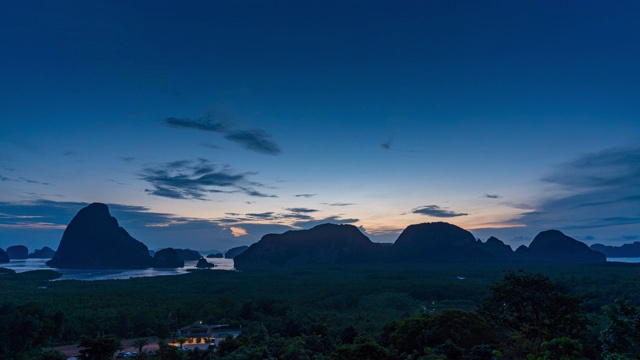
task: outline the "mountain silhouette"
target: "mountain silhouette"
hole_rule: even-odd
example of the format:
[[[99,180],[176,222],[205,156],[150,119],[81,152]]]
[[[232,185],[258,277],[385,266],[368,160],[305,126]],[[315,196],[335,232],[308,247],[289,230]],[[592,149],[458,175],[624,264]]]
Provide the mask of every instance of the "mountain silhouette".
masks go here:
[[[640,257],[640,242],[637,241],[630,244],[624,244],[620,246],[609,246],[601,244],[594,244],[590,246],[591,249],[602,253],[607,257],[613,257],[611,258],[620,257]]]
[[[100,203],[93,203],[80,210],[71,221],[65,230],[57,250],[52,259],[47,262],[49,266],[59,268],[77,268],[98,269],[111,268],[116,269],[145,268],[149,266],[152,260],[149,254],[147,246],[130,236],[124,228],[120,227],[116,219],[111,216],[107,205]]]
[[[201,255],[198,251],[189,249],[178,249],[176,248],[175,250],[182,261],[192,261],[201,259]]]
[[[235,267],[239,269],[254,266],[312,264],[336,264],[378,262],[487,262],[491,261],[510,262],[558,262],[589,263],[606,261],[604,255],[589,249],[587,245],[556,230],[545,231],[538,234],[529,247],[522,245],[516,252],[494,236],[484,242],[475,239],[470,232],[459,227],[445,222],[435,222],[410,225],[404,230],[393,245],[385,246],[372,242],[354,226],[328,224],[320,225],[309,230],[288,231],[282,234],[268,234],[234,259]]]
[[[53,257],[55,253],[55,251],[49,247],[46,246],[41,249],[37,249],[28,255],[28,258],[33,258],[48,259]]]
[[[238,246],[240,247],[235,247],[228,250],[224,253],[224,257],[228,259],[234,259],[235,257],[243,252],[249,248],[249,246]]]
[[[28,249],[26,246],[22,245],[15,245],[7,248],[6,252],[10,259],[26,259],[28,256]]]
[[[339,264],[376,261],[379,256],[381,246],[370,241],[357,227],[350,225],[323,224],[308,230],[302,230],[288,231],[282,234],[270,234],[263,236],[261,240],[251,246],[245,251],[234,258],[235,268],[257,265],[326,264]]]
[[[0,263],[9,263],[10,261],[10,259],[6,252],[2,249],[0,247]]]
[[[548,230],[539,233],[530,244],[527,248],[522,246],[518,248],[517,254],[522,260],[540,262],[558,262],[585,263],[606,262],[606,258],[604,254],[592,250],[584,243],[572,238],[557,230]]]
[[[184,267],[184,261],[180,257],[177,250],[172,248],[167,248],[156,251],[154,254],[152,266],[155,268],[180,268]]]
[[[469,260],[475,258],[483,258],[490,257],[489,253],[482,250],[482,243],[476,240],[470,232],[459,227],[445,222],[433,222],[431,223],[424,223],[408,226],[400,235],[391,248],[393,261],[406,262],[419,262],[453,260]]]

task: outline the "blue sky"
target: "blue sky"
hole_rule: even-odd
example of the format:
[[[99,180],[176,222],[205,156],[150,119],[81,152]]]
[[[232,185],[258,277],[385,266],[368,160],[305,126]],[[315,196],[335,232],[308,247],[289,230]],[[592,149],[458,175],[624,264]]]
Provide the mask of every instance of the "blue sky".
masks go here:
[[[24,242],[28,247],[57,246],[66,224],[81,207],[92,202],[108,203],[114,216],[132,235],[152,248],[169,246],[221,250],[258,241],[263,234],[310,227],[323,222],[349,223],[360,227],[375,241],[393,241],[405,226],[419,222],[446,221],[464,227],[482,239],[494,235],[515,247],[529,242],[540,231],[555,228],[587,243],[618,244],[640,240],[640,57],[640,6],[637,2],[475,1],[289,1],[5,1],[0,4],[0,156],[0,248]]]

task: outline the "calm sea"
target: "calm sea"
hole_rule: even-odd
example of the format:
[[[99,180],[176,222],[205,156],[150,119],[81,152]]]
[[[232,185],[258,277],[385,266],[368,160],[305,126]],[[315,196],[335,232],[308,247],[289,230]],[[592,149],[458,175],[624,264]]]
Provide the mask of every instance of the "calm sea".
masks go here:
[[[23,272],[37,270],[54,270],[64,274],[56,280],[99,280],[122,279],[127,279],[135,277],[142,277],[176,275],[187,273],[190,270],[196,269],[195,265],[198,261],[186,261],[184,268],[170,269],[153,269],[155,268],[130,270],[118,269],[102,269],[98,270],[86,269],[62,269],[50,268],[45,264],[48,259],[25,259],[23,260],[11,260],[10,263],[0,264],[1,267],[15,270],[17,272]],[[212,270],[235,270],[233,259],[224,259],[216,258],[206,260],[216,266]]]

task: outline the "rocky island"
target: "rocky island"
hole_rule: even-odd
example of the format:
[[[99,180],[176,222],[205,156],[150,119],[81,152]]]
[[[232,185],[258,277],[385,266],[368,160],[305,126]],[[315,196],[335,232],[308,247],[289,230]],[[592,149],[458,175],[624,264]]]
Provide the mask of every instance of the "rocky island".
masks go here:
[[[56,252],[52,259],[48,261],[47,265],[55,268],[96,269],[119,269],[148,268],[153,262],[146,245],[130,236],[124,228],[120,227],[115,217],[111,216],[107,205],[100,203],[93,203],[79,211],[66,228]]]

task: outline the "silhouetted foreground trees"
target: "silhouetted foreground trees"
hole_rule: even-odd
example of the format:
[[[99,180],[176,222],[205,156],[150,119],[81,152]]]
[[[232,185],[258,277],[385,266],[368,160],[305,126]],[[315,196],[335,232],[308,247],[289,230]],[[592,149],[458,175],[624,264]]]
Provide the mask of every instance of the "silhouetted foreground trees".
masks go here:
[[[0,282],[12,286],[0,288],[12,301],[0,305],[0,358],[9,360],[36,359],[59,360],[62,354],[48,350],[50,344],[71,343],[82,345],[82,359],[111,359],[120,346],[119,338],[139,338],[135,345],[140,349],[146,345],[143,337],[154,335],[169,336],[170,319],[178,319],[179,328],[199,318],[208,323],[223,322],[242,327],[242,334],[236,338],[229,337],[215,349],[182,351],[163,342],[158,353],[138,356],[143,359],[201,360],[224,359],[549,359],[640,359],[640,309],[636,306],[639,296],[611,302],[601,312],[595,304],[602,303],[601,294],[628,295],[640,288],[637,279],[612,273],[604,276],[608,286],[596,291],[604,282],[572,273],[566,268],[558,269],[556,284],[544,275],[521,271],[499,272],[494,282],[459,279],[448,269],[415,267],[377,270],[348,267],[334,271],[307,269],[289,273],[245,274],[203,272],[177,277],[81,283],[71,282],[46,283],[49,288],[34,290],[46,273],[6,275]],[[588,300],[588,306],[572,293],[566,291],[577,285]],[[30,294],[41,301],[16,304],[18,296],[30,299]]]

